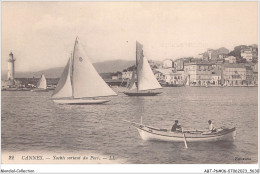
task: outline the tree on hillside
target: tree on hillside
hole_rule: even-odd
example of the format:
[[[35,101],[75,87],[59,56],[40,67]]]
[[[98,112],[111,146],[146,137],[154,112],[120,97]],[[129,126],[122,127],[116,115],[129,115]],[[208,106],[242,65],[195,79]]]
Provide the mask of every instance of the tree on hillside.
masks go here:
[[[243,58],[239,59],[236,59],[237,63],[247,63],[247,60]]]
[[[132,71],[136,69],[135,66],[135,65],[132,66],[127,68],[123,70],[123,72]]]
[[[123,73],[119,71],[115,72],[117,73],[113,73],[113,75],[121,75]]]
[[[239,45],[241,46],[236,46],[233,51],[231,51],[228,55],[228,56],[232,56],[236,57],[236,62],[239,63],[246,63],[247,62],[246,59],[242,58],[241,55],[241,51],[243,47],[246,47],[246,45]]]
[[[253,58],[252,63],[258,63],[258,61],[257,57],[255,58]]]
[[[255,57],[254,56],[252,62],[254,63],[258,63],[258,56]],[[256,48],[256,52],[258,55],[258,48]]]
[[[159,67],[156,65],[151,66],[152,69],[157,69]]]

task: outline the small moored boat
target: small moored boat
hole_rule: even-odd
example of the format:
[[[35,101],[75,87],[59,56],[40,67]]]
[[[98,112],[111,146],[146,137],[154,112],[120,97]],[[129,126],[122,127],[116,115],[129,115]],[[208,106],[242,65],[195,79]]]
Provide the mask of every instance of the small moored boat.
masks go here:
[[[36,88],[31,90],[33,92],[48,92],[47,85],[47,81],[43,73],[41,76],[41,77],[38,82]]]
[[[213,133],[207,133],[209,132],[195,130],[191,131],[175,132],[171,132],[170,130],[157,128],[140,124],[134,122],[130,122],[132,126],[134,126],[138,131],[142,139],[145,140],[165,141],[172,142],[183,142],[184,140],[184,135],[185,137],[187,142],[206,142],[227,141],[232,141],[235,139],[236,135],[236,129],[235,127],[231,128],[228,128],[218,129],[218,131]]]

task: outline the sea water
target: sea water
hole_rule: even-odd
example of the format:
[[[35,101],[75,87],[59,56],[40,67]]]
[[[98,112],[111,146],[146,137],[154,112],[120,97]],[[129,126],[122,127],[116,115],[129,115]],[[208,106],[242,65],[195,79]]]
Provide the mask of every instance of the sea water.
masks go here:
[[[217,87],[170,87],[161,89],[163,93],[157,96],[147,97],[129,97],[120,92],[119,88],[113,88],[118,94],[118,96],[108,98],[110,102],[100,105],[59,105],[54,103],[51,99],[52,91],[39,93],[26,91],[2,91],[1,121],[2,131],[2,152],[18,152],[22,153],[39,152],[45,152],[63,154],[83,154],[90,155],[89,152],[94,152],[118,159],[123,159],[124,163],[143,164],[170,164],[193,163],[204,164],[227,163],[257,163],[258,153],[257,147],[258,127],[258,95],[256,87],[227,87],[223,88]],[[122,120],[127,120],[136,122],[140,122],[142,117],[142,123],[155,127],[170,129],[174,123],[174,120],[179,120],[179,124],[185,129],[208,129],[208,120],[212,120],[215,127],[236,127],[237,131],[237,135],[234,142],[195,143],[188,143],[188,149],[184,149],[184,143],[179,143],[152,141],[145,141],[141,139],[137,130]]]

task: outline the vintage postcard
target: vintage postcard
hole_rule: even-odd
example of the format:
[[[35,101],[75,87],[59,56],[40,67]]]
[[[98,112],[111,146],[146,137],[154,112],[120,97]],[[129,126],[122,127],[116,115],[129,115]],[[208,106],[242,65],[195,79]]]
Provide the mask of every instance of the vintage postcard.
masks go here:
[[[2,172],[20,172],[24,173],[46,171],[46,169],[33,170],[39,164],[87,164],[85,170],[93,164],[118,164],[119,168],[123,164],[170,164],[166,170],[153,169],[153,165],[145,172],[190,172],[195,171],[203,173],[258,173],[258,56],[258,1],[244,2],[178,2],[174,1],[162,2],[42,2],[13,2],[3,1],[1,5],[2,16],[1,22],[1,156]],[[237,167],[230,166],[211,168],[203,165],[233,164]],[[202,164],[202,168],[193,170],[190,164]],[[16,164],[31,165],[25,168],[9,167]],[[65,171],[61,166],[57,172]],[[133,172],[128,165],[129,170],[120,172]]]

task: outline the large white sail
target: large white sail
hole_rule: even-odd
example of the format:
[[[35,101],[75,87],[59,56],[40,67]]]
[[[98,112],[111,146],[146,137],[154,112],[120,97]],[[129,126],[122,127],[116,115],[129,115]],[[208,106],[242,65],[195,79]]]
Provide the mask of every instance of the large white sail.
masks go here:
[[[144,90],[155,89],[162,88],[161,86],[154,75],[153,71],[151,69],[147,59],[144,57],[139,60],[137,68],[138,84],[138,90]]]
[[[94,97],[103,96],[117,95],[104,81],[99,75],[91,63],[90,60],[85,53],[82,47],[79,43],[79,39],[76,39],[74,48],[73,59],[72,81],[72,94],[74,98]]]
[[[54,92],[53,93],[52,98],[61,98],[72,97],[72,93],[71,76],[71,59],[69,58],[68,62],[65,68],[64,69],[64,70],[60,79]]]
[[[36,88],[43,89],[47,89],[47,82],[45,77],[44,74],[42,74],[40,79],[37,84]]]

